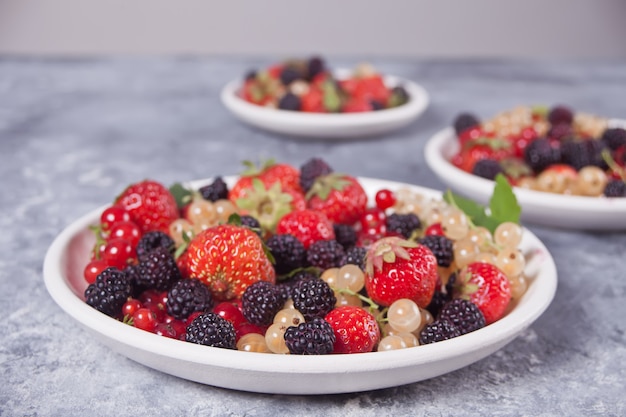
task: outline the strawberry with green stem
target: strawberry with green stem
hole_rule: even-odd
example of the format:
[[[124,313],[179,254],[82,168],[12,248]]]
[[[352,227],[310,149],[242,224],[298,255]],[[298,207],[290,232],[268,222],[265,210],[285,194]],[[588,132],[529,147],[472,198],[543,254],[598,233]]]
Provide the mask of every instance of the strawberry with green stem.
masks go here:
[[[317,178],[310,190],[306,193],[307,205],[309,209],[319,211],[325,214],[331,222],[341,224],[354,224],[363,214],[366,210],[367,206],[367,195],[358,180],[351,176],[343,174],[331,173]]]

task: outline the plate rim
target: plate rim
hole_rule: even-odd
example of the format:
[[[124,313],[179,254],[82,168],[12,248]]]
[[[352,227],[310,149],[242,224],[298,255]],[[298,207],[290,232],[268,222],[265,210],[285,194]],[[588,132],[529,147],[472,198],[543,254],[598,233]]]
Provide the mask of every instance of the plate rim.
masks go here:
[[[72,288],[63,270],[70,242],[80,234],[88,232],[87,227],[99,218],[103,206],[95,209],[69,224],[56,237],[46,252],[43,267],[44,284],[56,303],[71,317],[89,330],[115,343],[124,345],[128,348],[147,352],[177,361],[203,366],[224,368],[224,363],[229,364],[228,369],[252,373],[295,376],[358,374],[426,365],[478,352],[488,346],[508,343],[534,322],[550,305],[555,295],[557,284],[557,269],[551,254],[539,238],[526,228],[524,234],[530,245],[544,254],[540,280],[535,279],[524,297],[533,297],[533,302],[520,303],[504,318],[480,330],[451,340],[404,350],[345,355],[298,356],[294,355],[276,355],[246,352],[208,347],[170,339],[134,328],[101,313],[86,304]],[[376,381],[369,381],[373,385],[353,391],[349,389],[325,391],[323,387],[315,386],[303,391],[289,392],[288,387],[283,390],[256,387],[222,385],[215,381],[197,380],[205,384],[257,392],[299,394],[317,394],[360,391],[388,387],[397,384],[376,385]],[[409,184],[363,177],[358,177],[362,182],[400,187],[406,186],[419,191],[426,191],[428,197],[440,197],[441,193],[435,190]],[[113,346],[108,346],[125,357],[131,357]],[[149,367],[163,371],[163,369],[138,361]],[[467,366],[480,358],[460,366]],[[422,380],[417,376],[412,382]],[[176,375],[183,378],[190,379],[184,375]],[[339,357],[341,366],[337,366]],[[364,360],[368,367],[363,367]]]

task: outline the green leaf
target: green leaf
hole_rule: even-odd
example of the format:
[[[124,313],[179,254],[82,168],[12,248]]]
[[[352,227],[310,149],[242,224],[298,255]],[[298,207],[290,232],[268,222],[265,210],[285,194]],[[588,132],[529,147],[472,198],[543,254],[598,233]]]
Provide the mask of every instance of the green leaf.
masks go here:
[[[322,85],[323,93],[323,104],[326,110],[330,112],[339,112],[341,105],[341,99],[337,90],[335,86],[332,81],[327,81]]]
[[[489,203],[490,212],[492,217],[500,223],[509,222],[520,223],[521,208],[518,203],[515,195],[508,181],[504,175],[498,174],[495,179],[495,185],[493,193]]]
[[[172,195],[175,199],[177,205],[179,209],[183,207],[188,203],[189,203],[192,197],[192,191],[185,188],[182,184],[178,183],[174,183],[174,184],[170,186],[169,190]]]
[[[444,200],[449,204],[459,208],[461,210],[474,221],[477,217],[478,218],[486,217],[485,207],[471,200],[454,193],[448,189],[444,195]]]

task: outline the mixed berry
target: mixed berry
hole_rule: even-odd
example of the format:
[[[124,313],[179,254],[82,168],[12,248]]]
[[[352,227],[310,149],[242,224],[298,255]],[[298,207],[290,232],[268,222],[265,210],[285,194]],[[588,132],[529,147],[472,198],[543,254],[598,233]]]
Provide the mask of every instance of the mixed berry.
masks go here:
[[[402,85],[390,86],[386,85],[383,76],[368,64],[359,64],[347,78],[338,78],[327,66],[324,60],[318,56],[308,59],[290,60],[276,64],[264,70],[252,71],[246,75],[240,96],[248,102],[259,105],[283,110],[316,113],[349,113],[373,111],[393,108],[406,103],[409,99],[408,93]]]
[[[541,107],[518,107],[497,115],[491,119],[482,121],[471,113],[460,113],[454,121],[454,128],[460,145],[459,150],[450,160],[455,166],[469,173],[488,179],[493,179],[499,174],[504,174],[512,185],[544,192],[595,197],[626,197],[626,130],[619,127],[611,127],[607,118],[575,111],[566,106],[558,105],[551,108]]]
[[[514,220],[480,224],[479,218],[466,215],[458,205],[421,196],[408,188],[378,190],[371,201],[357,178],[336,172],[324,161],[316,157],[299,167],[270,161],[260,167],[251,166],[229,186],[219,177],[198,190],[187,190],[178,183],[169,188],[149,179],[130,186],[103,211],[98,225],[92,227],[98,237],[83,276],[89,284],[85,292],[86,303],[105,314],[137,328],[171,338],[209,346],[257,352],[303,354],[355,353],[399,349],[450,339],[484,327],[502,318],[526,291],[525,258],[519,248],[523,229]],[[110,249],[114,241],[118,250]]]

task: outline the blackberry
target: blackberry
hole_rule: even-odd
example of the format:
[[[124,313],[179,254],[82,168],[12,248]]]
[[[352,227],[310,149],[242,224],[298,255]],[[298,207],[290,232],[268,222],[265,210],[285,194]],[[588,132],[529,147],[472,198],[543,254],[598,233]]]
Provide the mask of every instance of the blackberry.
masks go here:
[[[192,312],[208,312],[213,306],[213,299],[209,288],[203,283],[196,279],[181,279],[172,286],[168,293],[166,306],[168,313],[175,318],[181,320],[186,320]]]
[[[203,198],[210,201],[215,202],[215,201],[228,198],[228,187],[222,178],[218,176],[214,180],[213,182],[205,186],[200,188],[199,191]]]
[[[441,309],[445,304],[451,300],[451,295],[445,292],[436,290],[438,291],[435,291],[431,300],[429,304],[426,308],[431,314],[434,317],[438,317],[439,313]]]
[[[614,151],[623,146],[626,146],[626,129],[620,128],[607,128],[604,132],[601,138],[608,148]]]
[[[278,275],[287,274],[293,270],[304,266],[307,252],[300,240],[290,234],[283,234],[279,235],[273,235],[267,239],[266,244],[274,258],[275,262],[274,267]]]
[[[278,103],[278,108],[284,110],[295,111],[299,111],[301,108],[301,99],[296,95],[290,92],[288,92],[281,97]]]
[[[316,56],[308,60],[307,67],[307,78],[309,81],[319,74],[325,71],[325,64],[322,58]]]
[[[453,241],[445,236],[441,235],[428,235],[420,239],[420,243],[429,248],[436,258],[439,266],[446,267],[450,266],[454,259]]]
[[[197,316],[187,327],[185,341],[202,345],[230,349],[236,349],[236,335],[234,327],[232,323],[215,313],[209,312]]]
[[[563,162],[570,165],[578,171],[584,167],[590,165],[599,167],[604,170],[608,169],[608,166],[601,155],[606,146],[603,141],[590,139],[589,140],[575,141],[568,141],[562,144],[561,148],[562,158]]]
[[[348,249],[356,244],[357,240],[357,234],[355,229],[351,225],[343,224],[334,224],[333,227],[335,235],[335,239],[345,248],[343,249]]]
[[[607,197],[626,197],[626,182],[616,179],[612,179],[614,180],[609,181],[605,187],[603,194]]]
[[[331,268],[339,266],[345,254],[345,250],[341,244],[335,240],[321,240],[315,242],[309,246],[306,255],[306,259],[309,265],[325,270]]]
[[[370,100],[370,104],[372,108],[372,110],[376,111],[385,109],[385,107],[380,101],[376,100]]]
[[[553,146],[547,138],[540,138],[533,141],[526,147],[524,157],[526,162],[535,173],[539,173],[551,165],[561,162],[561,154],[559,146]]]
[[[168,234],[161,231],[151,231],[144,234],[139,241],[136,247],[137,258],[140,262],[146,259],[148,254],[159,247],[167,248],[170,252],[173,252],[175,248],[175,242]]]
[[[552,125],[552,127],[548,130],[547,135],[549,138],[560,141],[571,140],[574,136],[574,131],[573,127],[569,124],[563,123],[559,123],[561,124]]]
[[[440,310],[438,318],[440,320],[448,320],[460,331],[461,335],[480,329],[486,325],[484,315],[476,305],[468,300],[458,298],[447,302]]]
[[[491,180],[494,180],[498,173],[504,173],[504,169],[498,161],[491,159],[481,159],[476,162],[472,170],[472,174]]]
[[[255,79],[257,75],[257,71],[255,70],[249,70],[245,75],[244,79],[247,81],[249,81]]]
[[[311,321],[302,323],[297,326],[291,326],[287,328],[284,335],[285,342],[290,354],[311,355],[331,354],[333,351],[336,338],[333,329],[328,322],[321,318],[316,318]]]
[[[296,68],[289,66],[288,66],[284,68],[280,74],[280,80],[283,85],[287,86],[293,82],[297,80],[302,78],[302,74]]]
[[[285,280],[279,281],[276,287],[281,293],[286,301],[288,298],[292,298],[292,291],[296,284],[300,281],[304,279],[318,279],[320,274],[313,272],[313,269],[301,269],[295,271],[291,274]]]
[[[112,267],[108,267],[99,274],[94,282],[88,286],[84,293],[86,303],[101,312],[111,317],[115,317],[121,313],[122,306],[132,294],[133,289],[130,281],[124,272]]]
[[[565,106],[559,105],[552,108],[549,112],[547,117],[549,122],[553,125],[562,124],[562,123],[567,124],[572,124],[574,116],[572,110]]]
[[[347,264],[351,264],[359,266],[361,270],[365,271],[365,256],[367,252],[367,248],[355,246],[348,249],[345,254],[341,261],[340,266],[346,265]]]
[[[413,213],[401,214],[397,213],[393,213],[386,217],[386,226],[388,231],[394,232],[399,234],[406,238],[409,238],[413,232],[421,227],[421,222],[417,215]]]
[[[276,288],[275,284],[265,281],[258,281],[247,287],[244,292],[241,299],[242,308],[242,312],[244,316],[250,323],[261,326],[266,326],[272,324],[274,316],[282,308],[284,301],[282,294]]]
[[[332,168],[323,160],[320,158],[312,158],[309,160],[300,167],[300,184],[304,192],[308,192],[313,185],[315,181],[315,179],[321,176],[329,174],[333,172]]]
[[[457,136],[464,132],[466,130],[472,127],[480,125],[480,121],[475,115],[468,113],[460,113],[455,119],[453,123],[454,128]]]
[[[317,317],[323,317],[334,308],[336,302],[336,298],[333,291],[327,283],[321,279],[316,278],[314,279],[302,279],[298,281],[292,289],[292,298],[295,308],[302,313],[306,320],[310,321]]]
[[[182,277],[175,259],[168,249],[163,247],[158,247],[150,252],[142,262],[141,260],[136,269],[136,284],[146,289],[155,289],[159,291],[168,291],[175,282],[179,281]]]
[[[256,233],[257,235],[261,236],[262,234],[261,226],[258,220],[254,217],[250,215],[241,215],[240,218],[242,226],[244,226],[250,229]]]
[[[426,325],[420,333],[419,340],[421,345],[433,343],[450,339],[460,336],[461,334],[460,330],[453,324],[449,321],[444,319],[445,320],[436,320],[430,324]]]

